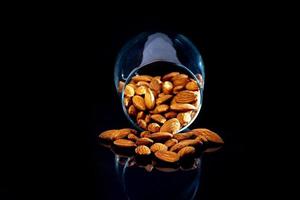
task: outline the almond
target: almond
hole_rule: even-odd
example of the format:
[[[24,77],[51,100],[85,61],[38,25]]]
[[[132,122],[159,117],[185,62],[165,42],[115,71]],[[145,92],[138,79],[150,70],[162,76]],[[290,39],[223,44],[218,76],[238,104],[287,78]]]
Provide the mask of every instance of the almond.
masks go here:
[[[115,140],[114,143],[116,146],[121,147],[136,147],[136,145],[133,141],[125,139],[117,139],[119,140]]]
[[[192,91],[184,90],[186,91],[182,91],[178,92],[174,98],[177,103],[191,103],[197,100],[197,94]]]
[[[152,133],[149,131],[144,131],[140,133],[140,137],[146,137]]]
[[[183,104],[175,103],[177,104],[172,104],[171,106],[171,110],[182,112],[186,111],[195,110],[196,108],[196,107],[190,104]]]
[[[173,134],[178,132],[180,129],[180,122],[177,120],[179,119],[173,118],[171,119],[170,119],[164,123],[160,130],[162,132],[166,132],[173,133]]]
[[[162,96],[157,98],[156,103],[156,105],[160,105],[160,104],[164,103],[173,97],[172,95],[164,95]]]
[[[177,112],[171,111],[164,114],[164,115],[167,119],[174,118],[177,116]]]
[[[144,86],[149,87],[150,86],[149,82],[144,81],[140,81],[136,83],[136,86],[140,87],[138,86]]]
[[[191,112],[185,112],[183,113],[179,113],[177,116],[177,118],[182,126],[186,126],[192,119],[191,114]]]
[[[150,123],[148,126],[148,130],[151,132],[159,132],[160,128],[160,125],[156,123]]]
[[[151,121],[151,117],[150,114],[146,115],[145,120],[145,121],[147,124]]]
[[[134,96],[135,92],[133,87],[130,85],[126,85],[125,87],[124,94],[125,96],[130,97]]]
[[[146,92],[147,87],[145,86],[139,86],[135,91],[136,94],[139,95],[144,95]]]
[[[138,112],[136,119],[138,121],[140,119],[144,119],[145,117],[145,113],[143,111],[139,111],[141,112]]]
[[[150,148],[150,150],[154,153],[157,151],[161,151],[166,150],[164,151],[168,150],[168,147],[165,145],[161,143],[157,143],[153,144]]]
[[[139,145],[148,145],[146,146],[153,144],[153,140],[149,138],[139,138],[138,140],[137,138],[136,144]]]
[[[142,96],[135,95],[134,97],[133,95],[132,102],[133,100],[133,105],[138,109],[143,111],[147,110],[146,109],[144,98],[140,97]]]
[[[178,154],[170,151],[156,151],[155,154],[156,158],[165,162],[173,163],[178,161],[179,159],[179,158]]]
[[[150,149],[146,146],[145,145],[141,145],[137,147],[136,147],[135,151],[137,155],[150,155],[151,153]]]
[[[224,144],[224,142],[222,138],[216,133],[208,129],[200,128],[196,129],[191,130],[194,132],[195,136],[200,136],[200,135],[204,136],[207,140],[213,143],[222,144]]]
[[[136,116],[137,115],[137,111],[134,105],[131,105],[128,109],[128,114],[132,116]]]
[[[146,129],[147,127],[147,123],[144,121],[146,120],[140,119],[137,121],[139,126],[143,129]]]
[[[199,140],[202,142],[208,142],[208,140],[205,136],[201,135],[198,136],[194,139]]]
[[[191,81],[187,83],[185,87],[187,90],[194,91],[198,91],[199,89],[197,82],[195,80],[191,80]]]
[[[160,91],[162,86],[161,85],[161,81],[159,79],[153,78],[150,83],[150,88],[155,91],[159,93]]]
[[[136,133],[136,131],[132,129],[126,128],[122,129],[121,129],[117,131],[116,132],[113,136],[112,139],[114,140],[121,139],[127,137],[130,133],[134,133],[132,134]]]
[[[168,111],[169,107],[167,104],[163,104],[156,106],[154,110],[149,112],[152,114],[156,114]]]
[[[130,133],[127,137],[129,140],[136,141],[139,139],[135,134]]]
[[[170,151],[178,152],[181,149],[187,146],[194,146],[202,144],[202,142],[198,140],[190,139],[185,140],[181,141],[170,148]]]
[[[131,103],[131,98],[129,97],[124,97],[124,103],[125,107],[128,107]]]
[[[99,138],[105,140],[113,140],[114,135],[119,131],[114,129],[112,130],[108,130],[103,132],[99,134]]]
[[[173,86],[172,82],[168,81],[164,81],[166,82],[163,82],[162,86],[162,90],[164,94],[171,94],[174,87]]]
[[[168,148],[169,148],[178,143],[178,140],[173,138],[168,140],[164,143]]]
[[[133,76],[132,79],[133,80],[137,82],[139,81],[143,81],[150,82],[151,81],[153,77],[152,77],[148,75],[135,75],[137,76]]]
[[[193,155],[195,152],[195,148],[191,146],[186,146],[188,147],[185,147],[180,150],[179,149],[178,156],[181,158]]]
[[[147,88],[145,92],[144,102],[145,102],[146,107],[150,110],[152,110],[154,108],[155,104],[155,97],[153,91],[149,88]]]
[[[192,138],[194,137],[194,133],[190,131],[191,132],[180,133],[174,134],[174,136],[173,137],[179,141],[180,141]]]
[[[118,92],[121,93],[124,87],[125,83],[124,81],[119,81],[118,88]]]
[[[172,72],[170,73],[169,73],[163,76],[162,80],[165,81],[171,80],[172,78],[180,74],[179,72]]]
[[[184,74],[179,74],[172,78],[173,84],[175,86],[180,86],[178,85],[182,86],[185,86],[189,80],[189,79],[188,75]]]
[[[185,88],[183,87],[185,86],[180,85],[173,88],[173,93],[176,94]]]
[[[164,123],[166,120],[167,119],[160,114],[153,114],[152,116],[151,114],[151,119],[153,119],[155,121],[160,123]]]
[[[157,133],[152,133],[152,134],[145,136],[147,137],[154,140],[167,140],[173,137],[174,136],[170,133],[166,132],[155,132]]]

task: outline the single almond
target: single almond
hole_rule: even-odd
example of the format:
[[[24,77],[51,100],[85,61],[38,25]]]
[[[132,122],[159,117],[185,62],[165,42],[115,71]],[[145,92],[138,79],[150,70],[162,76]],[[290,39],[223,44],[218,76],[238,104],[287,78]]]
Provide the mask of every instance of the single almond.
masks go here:
[[[135,92],[134,88],[130,85],[127,85],[125,86],[124,95],[128,97],[133,97],[135,93]]]
[[[207,142],[208,142],[208,140],[205,136],[201,135],[198,136],[194,139],[199,140],[204,143]]]
[[[151,115],[149,114],[148,113],[145,117],[145,122],[148,124],[151,120]]]
[[[137,111],[134,105],[130,105],[132,106],[129,106],[128,110],[128,114],[132,116],[136,116],[137,115]]]
[[[149,82],[143,81],[138,81],[136,84],[136,86],[140,87],[138,86],[144,86],[149,87],[150,86]]]
[[[177,117],[177,112],[171,111],[164,114],[164,115],[166,119],[174,118]]]
[[[180,141],[192,138],[194,137],[194,134],[191,130],[190,132],[180,133],[174,134],[174,138],[178,140],[179,141]]]
[[[170,148],[170,151],[178,152],[181,149],[187,146],[194,146],[201,145],[202,143],[201,141],[193,139],[186,139],[188,140],[183,140],[176,144]]]
[[[200,128],[196,129],[191,130],[194,132],[195,136],[197,136],[201,135],[205,137],[210,142],[220,144],[224,144],[224,142],[222,138],[216,133],[208,129],[203,128]]]
[[[184,86],[182,85],[180,85],[173,88],[173,93],[176,94],[184,89]]]
[[[183,104],[175,103],[177,104],[173,104],[170,106],[171,110],[182,112],[194,110],[196,110],[196,107],[190,104]]]
[[[194,80],[192,80],[188,82],[185,86],[186,89],[192,91],[198,91],[199,89],[197,82]]]
[[[130,133],[127,137],[129,140],[136,141],[139,139],[135,134]]]
[[[185,86],[189,80],[189,79],[188,75],[184,74],[179,74],[172,78],[173,84],[175,86],[180,86],[178,85],[182,86]]]
[[[169,73],[163,76],[162,80],[165,81],[171,80],[172,78],[180,74],[179,72],[172,72],[170,73]]]
[[[167,140],[173,137],[174,136],[170,133],[166,132],[155,132],[157,133],[153,133],[149,135],[145,136],[146,137],[147,137],[154,140]]]
[[[183,113],[179,113],[177,116],[177,118],[182,126],[186,126],[192,119],[191,114],[191,112],[181,112]]]
[[[143,111],[147,110],[146,109],[144,98],[140,97],[142,96],[135,95],[134,97],[133,95],[132,102],[133,100],[133,105],[138,109]]]
[[[149,148],[150,147],[148,147],[144,145],[139,145],[139,146],[135,148],[135,151],[137,155],[150,155],[151,153],[151,152]]]
[[[115,129],[111,130],[109,130],[103,131],[103,132],[99,134],[99,138],[105,140],[113,140],[114,135],[119,131]]]
[[[145,92],[144,102],[145,102],[146,107],[150,110],[152,110],[155,106],[155,97],[153,91],[149,88],[147,88]]]
[[[124,103],[125,107],[129,107],[131,104],[131,98],[129,97],[124,97]]]
[[[174,87],[172,83],[173,82],[168,81],[164,81],[166,82],[163,82],[162,86],[162,90],[164,94],[171,94]]]
[[[186,146],[188,147],[185,147],[180,150],[179,150],[178,154],[180,158],[181,158],[193,155],[194,153],[195,155],[195,148],[191,146]]]
[[[146,138],[141,138],[137,139],[136,144],[139,145],[148,145],[146,146],[151,145],[153,144],[153,140],[149,138],[144,137]]]
[[[169,107],[170,106],[166,104],[163,104],[156,106],[154,110],[149,112],[152,114],[156,114],[161,113],[168,111]]]
[[[153,143],[155,144],[151,145],[150,150],[154,153],[157,151],[161,151],[166,150],[164,151],[168,150],[168,147],[165,145],[161,143]]]
[[[139,95],[144,95],[146,92],[147,87],[145,86],[139,86],[135,91],[136,94]]]
[[[149,131],[144,131],[140,133],[140,137],[143,137],[141,138],[146,137],[152,133]]]
[[[158,79],[157,78],[153,78],[150,83],[150,88],[155,91],[159,93],[160,91],[162,86],[161,85],[162,82]]]
[[[180,129],[180,122],[177,120],[179,119],[173,118],[171,119],[170,119],[164,123],[160,130],[162,132],[166,132],[173,133],[173,134],[178,132]]]
[[[153,114],[152,116],[151,114],[151,119],[152,119],[157,122],[162,123],[162,124],[166,122],[166,118],[164,117],[160,114]]]
[[[191,103],[197,100],[197,94],[195,92],[187,90],[182,91],[178,92],[174,98],[177,103]]]
[[[152,77],[148,75],[135,75],[137,76],[133,76],[132,79],[133,80],[137,82],[139,81],[143,81],[150,82],[151,81],[153,77]]]
[[[126,128],[122,129],[120,129],[117,131],[116,132],[113,136],[112,139],[114,140],[121,139],[127,137],[130,133],[135,134],[136,134],[136,131],[132,129]]]
[[[139,111],[136,118],[137,122],[139,119],[144,119],[145,118],[145,114],[144,111]]]
[[[148,130],[151,132],[159,132],[160,128],[160,125],[156,123],[150,123],[148,126]]]
[[[145,120],[141,119],[140,118],[137,122],[139,126],[143,129],[147,129],[147,122],[146,124]]]
[[[164,103],[169,100],[174,96],[171,95],[164,95],[162,96],[157,98],[156,101],[156,105],[160,105],[160,104]]]
[[[156,158],[165,162],[173,163],[178,161],[179,159],[179,158],[178,154],[170,151],[156,151],[155,154]]]
[[[124,87],[125,83],[124,81],[119,81],[118,88],[118,92],[121,93]]]
[[[164,143],[168,148],[169,148],[178,143],[178,140],[173,138],[168,140]]]
[[[121,147],[129,147],[127,148],[132,147],[136,147],[136,145],[133,141],[125,139],[117,139],[119,140],[115,140],[114,143],[116,146]]]

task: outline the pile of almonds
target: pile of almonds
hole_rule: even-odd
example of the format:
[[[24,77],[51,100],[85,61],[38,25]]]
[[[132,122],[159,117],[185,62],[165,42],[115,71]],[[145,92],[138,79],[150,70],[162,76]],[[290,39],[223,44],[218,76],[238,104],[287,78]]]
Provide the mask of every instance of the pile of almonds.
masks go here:
[[[176,133],[191,122],[200,108],[200,91],[197,82],[186,74],[176,72],[172,72],[162,76],[137,75],[133,77],[128,84],[124,87],[124,82],[119,82],[119,93],[124,89],[124,105],[126,108],[128,113],[143,130],[147,130],[151,132],[165,132]],[[200,84],[202,79],[201,75],[199,74]]]
[[[105,141],[112,142],[114,146],[123,149],[134,149],[136,156],[140,156],[144,157],[152,154],[159,160],[168,163],[175,163],[186,157],[195,157],[196,151],[203,147],[208,146],[212,144],[218,146],[224,145],[224,143],[221,137],[216,133],[208,129],[200,128],[194,129],[184,133],[160,132],[151,133],[150,131],[144,131],[140,133],[133,129],[128,128],[119,129],[109,130],[102,132],[99,136],[100,139]]]

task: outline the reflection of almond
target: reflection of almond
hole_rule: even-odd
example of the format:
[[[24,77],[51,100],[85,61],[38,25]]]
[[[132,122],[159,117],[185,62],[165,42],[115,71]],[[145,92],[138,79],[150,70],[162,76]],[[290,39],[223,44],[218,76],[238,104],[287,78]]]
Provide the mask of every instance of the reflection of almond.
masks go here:
[[[185,140],[181,141],[170,148],[170,151],[178,152],[181,149],[187,146],[194,146],[202,144],[202,142],[198,140],[190,139]]]
[[[135,105],[131,105],[128,109],[128,114],[132,116],[133,116],[137,115],[137,111],[135,107],[133,106]]]
[[[192,138],[193,136],[194,138],[194,133],[190,131],[191,132],[180,133],[174,134],[174,138],[178,140],[179,141],[180,141]]]
[[[197,97],[197,94],[192,91],[184,90],[186,91],[181,91],[177,93],[175,97],[174,97],[176,102],[179,103],[191,103],[195,101],[196,101]]]
[[[171,94],[173,89],[173,85],[172,82],[168,81],[164,81],[166,82],[163,82],[162,86],[162,90],[164,94]]]
[[[162,132],[166,132],[173,133],[173,134],[178,132],[180,129],[180,122],[177,120],[179,119],[173,118],[171,119],[170,119],[164,123],[160,130]]]
[[[136,144],[139,145],[148,145],[146,146],[153,144],[153,140],[149,138],[139,138],[138,140],[137,138]]]
[[[133,105],[138,109],[143,111],[146,110],[145,102],[143,98],[141,96],[135,95],[134,97],[133,95],[132,102],[133,100]]]
[[[193,129],[192,131],[194,132],[195,136],[197,136],[201,135],[207,138],[207,140],[211,142],[220,144],[224,144],[224,142],[222,138],[216,133],[208,129],[203,128],[199,128],[197,129]]]
[[[119,81],[118,88],[118,92],[121,93],[124,87],[125,83],[124,81]]]
[[[144,95],[146,92],[146,86],[139,86],[135,91],[136,94],[139,95]]]
[[[155,151],[155,156],[160,160],[171,163],[177,162],[179,159],[179,158],[178,154],[170,151],[157,151],[156,153]]]
[[[174,136],[170,133],[166,132],[156,132],[158,133],[153,133],[149,135],[145,136],[147,137],[154,140],[167,140],[173,137]]]
[[[187,83],[185,87],[187,90],[194,91],[198,91],[199,89],[197,82],[195,80],[191,80],[191,81]]]
[[[152,79],[152,77],[148,75],[135,75],[137,76],[133,76],[132,79],[133,80],[137,82],[140,81],[145,81],[150,82]]]
[[[150,88],[155,91],[159,93],[161,89],[161,81],[158,79],[157,78],[153,78],[150,83]]]
[[[148,130],[151,132],[159,132],[160,128],[160,125],[156,123],[150,123],[148,126]]]
[[[136,86],[140,87],[138,86],[144,86],[149,87],[150,86],[149,82],[144,81],[140,81],[136,83]]]
[[[123,147],[136,147],[136,145],[133,141],[125,139],[117,139],[119,140],[115,140],[114,143],[116,146]]]
[[[164,103],[173,97],[172,95],[164,95],[162,96],[158,98],[157,97],[156,104],[159,105],[163,103]]]
[[[125,87],[124,94],[125,96],[130,97],[134,96],[135,92],[133,87],[129,85],[126,85]]]
[[[161,112],[166,112],[169,108],[169,106],[165,104],[161,104],[161,105],[156,106],[154,110],[152,111],[150,111],[150,113],[154,114],[163,113]]]
[[[178,140],[177,140],[173,138],[168,140],[164,143],[168,148],[169,148],[178,143]]]
[[[191,114],[190,112],[182,112],[184,113],[179,113],[177,116],[177,118],[182,126],[186,126],[191,120],[192,119]]]
[[[177,112],[171,111],[164,114],[164,115],[167,119],[174,118],[177,116]]]
[[[158,151],[168,150],[168,147],[165,145],[161,143],[157,143],[153,144],[150,148],[150,149],[154,154],[157,150]]]
[[[114,135],[119,131],[114,129],[112,130],[108,130],[101,133],[100,132],[99,138],[105,140],[113,140]]]
[[[191,146],[186,146],[188,147],[185,147],[180,150],[179,150],[178,154],[180,158],[190,156],[194,154],[195,152],[195,148]]]
[[[135,151],[137,155],[150,155],[151,153],[150,149],[146,146],[145,145],[141,145],[137,147],[136,147]]]
[[[150,88],[147,88],[145,92],[145,94],[144,101],[147,108],[150,109],[150,110],[154,108],[155,104],[155,98],[153,92]]]
[[[151,114],[151,119],[153,119],[155,121],[160,123],[164,123],[166,120],[167,119],[160,114],[153,114],[152,116]]]
[[[197,109],[196,108],[196,107],[190,104],[183,104],[175,103],[177,104],[172,104],[170,108],[171,108],[171,110],[182,112],[193,110]]]

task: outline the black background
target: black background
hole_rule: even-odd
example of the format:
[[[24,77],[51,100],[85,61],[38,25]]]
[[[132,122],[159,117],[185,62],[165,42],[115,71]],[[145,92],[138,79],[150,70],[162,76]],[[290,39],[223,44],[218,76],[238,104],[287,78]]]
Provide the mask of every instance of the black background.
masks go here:
[[[100,131],[128,126],[113,85],[113,67],[118,52],[128,39],[144,31],[162,30],[178,32],[188,37],[197,46],[203,57],[206,75],[203,107],[194,125],[209,128],[220,133],[226,142],[223,150],[206,158],[200,188],[197,197],[201,199],[218,199],[222,198],[241,199],[272,194],[271,190],[264,187],[276,185],[274,181],[279,179],[279,175],[270,163],[275,158],[279,157],[280,151],[273,153],[269,146],[272,138],[280,136],[271,127],[279,121],[276,117],[278,102],[274,100],[282,86],[278,82],[278,63],[273,61],[278,55],[276,48],[281,43],[272,37],[280,28],[284,28],[286,24],[280,22],[281,18],[274,13],[270,14],[265,9],[251,10],[218,10],[206,11],[203,7],[186,13],[175,12],[139,13],[129,15],[115,14],[106,16],[83,14],[78,16],[68,15],[58,16],[52,12],[40,19],[38,14],[27,18],[17,17],[8,27],[15,27],[9,33],[12,42],[7,52],[16,51],[18,56],[9,57],[10,63],[4,76],[10,80],[4,82],[6,104],[3,105],[5,135],[3,157],[4,169],[1,174],[1,195],[10,199],[21,197],[35,197],[41,199],[63,197],[69,199],[75,197],[82,199],[121,199],[122,195],[113,171],[113,154],[100,152],[96,138]]]

